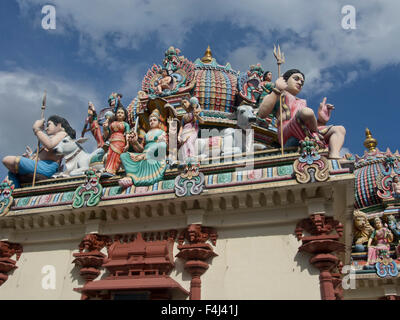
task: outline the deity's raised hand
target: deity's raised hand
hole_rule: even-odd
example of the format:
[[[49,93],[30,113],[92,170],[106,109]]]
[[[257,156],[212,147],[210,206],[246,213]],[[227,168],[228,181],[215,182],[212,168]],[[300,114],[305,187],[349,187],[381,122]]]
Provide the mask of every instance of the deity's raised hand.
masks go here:
[[[334,110],[334,106],[331,104],[327,104],[326,102],[327,98],[325,96],[323,100],[320,104],[318,111],[318,121],[323,124],[327,123],[329,120],[331,115],[331,111]]]
[[[36,120],[33,125],[33,130],[38,129],[39,129],[43,130],[44,128],[45,119],[39,119],[41,120]]]

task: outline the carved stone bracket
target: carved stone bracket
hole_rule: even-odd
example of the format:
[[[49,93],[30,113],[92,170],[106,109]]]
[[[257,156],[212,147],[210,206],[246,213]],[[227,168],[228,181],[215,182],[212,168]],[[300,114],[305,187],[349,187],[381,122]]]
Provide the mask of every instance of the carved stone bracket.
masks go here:
[[[107,249],[111,244],[112,240],[108,236],[104,236],[96,234],[87,234],[81,242],[79,246],[79,253],[74,253],[75,260],[73,261],[76,265],[80,267],[80,273],[82,277],[87,282],[92,281],[97,278],[100,273],[100,269],[106,257],[107,256],[100,252],[101,249],[107,246]]]
[[[19,259],[23,251],[23,247],[19,244],[15,243],[11,243],[6,241],[0,241],[0,287],[8,278],[8,273],[16,269],[17,268],[16,263]],[[16,256],[16,261],[10,258],[15,254]]]
[[[217,234],[214,228],[204,227],[198,224],[193,224],[188,226],[188,228],[182,232],[178,238],[178,250],[180,250],[176,257],[180,258],[186,261],[185,268],[192,276],[190,294],[190,300],[201,300],[201,281],[200,276],[205,273],[209,266],[207,260],[216,256],[218,256],[213,250],[212,245],[205,243],[209,239],[215,247],[216,244]],[[183,244],[186,239],[187,244]]]
[[[98,175],[96,175],[96,170],[90,169],[85,172],[86,176],[86,180],[85,183],[78,187],[75,192],[74,195],[72,206],[74,208],[88,207],[95,206],[99,203],[101,198],[103,189],[99,181],[100,179]]]
[[[306,137],[305,140],[300,141],[300,150],[301,156],[293,163],[296,178],[297,182],[301,183],[318,182],[322,182],[328,180],[329,176],[329,166],[328,161],[325,157],[318,154],[318,146],[317,142]]]
[[[205,185],[205,179],[204,174],[199,171],[200,163],[189,163],[186,164],[182,173],[175,178],[175,192],[176,196],[181,197],[186,196],[197,195],[201,194],[204,189]]]
[[[313,255],[310,260],[310,263],[320,270],[320,284],[321,296],[323,300],[334,300],[340,297],[341,288],[339,287],[342,283],[338,281],[341,274],[336,274],[332,275],[332,270],[336,267],[338,267],[339,259],[332,253],[344,251],[345,245],[338,240],[343,235],[343,225],[331,217],[326,217],[322,213],[311,215],[309,219],[303,219],[297,224],[295,232],[298,240],[302,240],[302,244],[299,248],[299,252],[307,252]],[[303,231],[309,232],[310,236],[304,236]],[[331,234],[335,229],[337,234]]]

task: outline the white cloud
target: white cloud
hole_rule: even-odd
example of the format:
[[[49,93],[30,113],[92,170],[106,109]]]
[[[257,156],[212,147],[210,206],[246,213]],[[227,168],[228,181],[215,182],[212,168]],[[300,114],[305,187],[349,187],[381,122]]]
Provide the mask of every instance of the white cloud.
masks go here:
[[[215,35],[202,34],[203,29],[196,29],[202,23],[211,23],[218,22],[242,28],[247,31],[246,39],[240,39],[244,45],[231,49],[225,61],[217,60],[222,63],[230,62],[234,69],[245,71],[250,64],[261,62],[263,66],[276,72],[276,66],[271,51],[271,44],[279,41],[287,59],[282,71],[296,66],[306,74],[307,82],[304,92],[316,94],[348,81],[354,81],[363,72],[352,73],[351,66],[364,61],[370,69],[374,70],[400,62],[400,36],[400,21],[398,17],[400,2],[396,0],[377,0],[367,1],[355,0],[351,2],[357,11],[356,30],[343,30],[341,23],[343,16],[340,9],[349,3],[343,0],[330,1],[308,0],[297,1],[283,0],[276,2],[261,0],[245,1],[194,1],[168,0],[138,1],[126,0],[113,1],[103,0],[92,1],[70,0],[17,0],[25,13],[33,6],[52,4],[56,6],[57,14],[57,27],[80,32],[81,55],[88,56],[91,51],[97,59],[112,69],[119,63],[112,49],[119,48],[139,49],[142,42],[152,35],[156,35],[156,40],[167,47],[172,44],[179,47],[185,44],[195,43],[196,39],[187,39],[189,31],[194,31],[206,39],[211,39]],[[337,68],[349,68],[349,74],[342,79],[326,71]],[[220,29],[222,35],[226,29]]]

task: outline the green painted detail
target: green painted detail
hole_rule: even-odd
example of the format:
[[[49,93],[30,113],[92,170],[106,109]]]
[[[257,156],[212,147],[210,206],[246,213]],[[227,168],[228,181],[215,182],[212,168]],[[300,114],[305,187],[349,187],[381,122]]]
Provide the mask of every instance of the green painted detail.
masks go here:
[[[72,201],[72,200],[74,196],[74,191],[69,191],[71,192],[65,192],[62,197],[61,202],[63,202]]]
[[[110,196],[114,196],[120,194],[121,192],[122,191],[120,186],[113,186],[115,187],[110,187],[109,192],[108,196],[109,195]]]
[[[81,185],[75,190],[74,195],[74,199],[72,205],[73,208],[80,208],[84,206],[88,207],[95,206],[100,202],[103,191],[103,188],[99,182],[99,178],[96,174],[94,170],[89,169],[85,172],[86,176],[86,183]],[[112,189],[116,187],[110,188]]]
[[[18,201],[16,207],[22,207],[27,206],[31,198],[32,197],[26,197],[18,199]]]
[[[164,190],[169,189],[173,189],[175,185],[173,178],[172,180],[166,180],[162,182],[162,189]]]
[[[90,159],[90,163],[91,165],[97,163],[103,163],[103,161],[104,153],[100,153],[95,155]]]
[[[232,173],[230,172],[226,172],[228,173],[224,173],[218,174],[217,179],[217,183],[220,184],[224,183],[228,183],[232,181]]]
[[[287,165],[283,166],[277,167],[277,170],[278,176],[291,175],[293,172],[293,165]]]
[[[4,216],[8,213],[10,208],[13,203],[13,199],[12,194],[14,189],[14,185],[5,181],[0,184],[0,216]]]

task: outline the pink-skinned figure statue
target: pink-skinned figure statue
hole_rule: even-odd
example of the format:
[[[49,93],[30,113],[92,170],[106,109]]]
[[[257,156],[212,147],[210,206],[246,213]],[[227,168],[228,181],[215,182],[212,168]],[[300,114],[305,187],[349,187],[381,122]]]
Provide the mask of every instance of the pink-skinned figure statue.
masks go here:
[[[334,108],[332,104],[326,103],[326,98],[321,102],[318,111],[318,118],[316,118],[314,111],[307,106],[306,100],[300,99],[296,97],[301,91],[304,85],[305,77],[301,71],[296,69],[291,69],[284,73],[283,76],[277,79],[271,93],[265,96],[261,102],[258,114],[259,118],[266,118],[269,114],[274,113],[277,118],[278,134],[279,143],[284,146],[293,142],[293,138],[299,141],[307,137],[316,140],[321,147],[329,147],[329,159],[340,159],[340,151],[343,145],[346,132],[345,128],[341,126],[326,125]],[[280,114],[279,110],[280,102],[280,98],[282,107],[282,129],[280,123]],[[281,141],[281,129],[282,131],[283,141]]]

